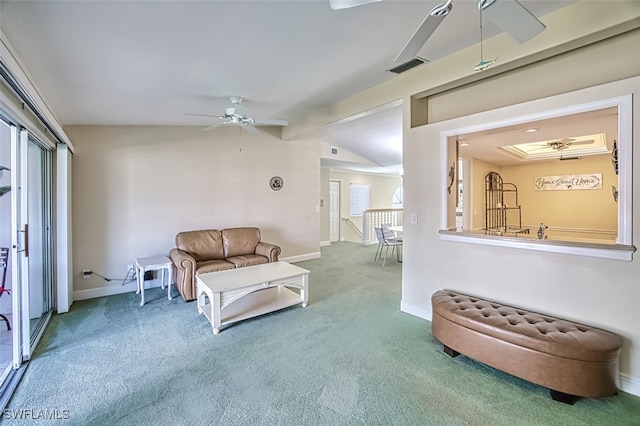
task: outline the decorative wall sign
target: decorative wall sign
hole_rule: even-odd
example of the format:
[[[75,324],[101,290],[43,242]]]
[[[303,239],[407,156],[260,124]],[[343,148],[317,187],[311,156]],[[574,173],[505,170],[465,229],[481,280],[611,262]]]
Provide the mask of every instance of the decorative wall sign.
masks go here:
[[[535,190],[591,190],[602,189],[602,173],[596,173],[592,174],[572,175],[535,177]]]
[[[271,178],[270,182],[270,186],[272,190],[277,191],[283,188],[283,180],[282,178],[278,176],[275,176]]]

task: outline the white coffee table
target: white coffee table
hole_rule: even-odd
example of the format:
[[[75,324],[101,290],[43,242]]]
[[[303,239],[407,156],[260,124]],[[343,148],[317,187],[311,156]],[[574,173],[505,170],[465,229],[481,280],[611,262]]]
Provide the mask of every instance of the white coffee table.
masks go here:
[[[271,263],[222,271],[201,274],[197,276],[197,306],[198,312],[204,314],[211,324],[214,334],[219,334],[221,326],[279,310],[301,303],[305,308],[308,301],[309,271],[282,261]],[[299,289],[297,293],[289,288]]]

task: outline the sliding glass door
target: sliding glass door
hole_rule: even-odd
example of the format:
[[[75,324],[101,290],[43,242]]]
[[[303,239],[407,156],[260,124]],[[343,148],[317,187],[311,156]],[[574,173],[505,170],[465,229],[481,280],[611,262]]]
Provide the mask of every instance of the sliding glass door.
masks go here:
[[[24,237],[28,238],[28,293],[25,297],[28,301],[29,333],[30,345],[33,346],[41,334],[53,308],[53,292],[51,250],[51,152],[44,149],[42,145],[32,137],[28,135],[26,148],[27,158],[27,194],[26,198],[28,234]]]
[[[0,320],[0,348],[1,396],[3,400],[9,398],[5,391],[8,382],[15,381],[25,362],[29,360],[31,353],[52,313],[53,304],[51,209],[51,151],[25,130],[19,128],[9,120],[0,120]]]
[[[13,352],[14,339],[12,327],[13,321],[13,306],[11,293],[13,275],[10,261],[13,230],[12,219],[12,198],[10,193],[12,186],[11,168],[12,148],[12,128],[5,122],[0,120],[0,242],[0,344],[0,371],[3,384],[13,369],[14,350]]]

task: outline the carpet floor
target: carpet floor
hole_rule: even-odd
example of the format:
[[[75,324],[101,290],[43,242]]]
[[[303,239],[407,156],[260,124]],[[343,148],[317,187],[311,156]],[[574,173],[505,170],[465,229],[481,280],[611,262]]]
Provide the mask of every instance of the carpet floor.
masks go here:
[[[430,322],[401,312],[401,266],[391,257],[383,269],[381,262],[373,263],[375,248],[351,243],[338,243],[322,249],[322,258],[296,264],[311,271],[309,305],[303,309],[300,305],[228,326],[215,336],[206,318],[198,314],[195,302],[185,302],[180,296],[167,301],[166,292],[157,287],[146,291],[147,305],[139,307],[139,296],[131,293],[75,302],[68,314],[54,315],[7,409],[14,413],[31,409],[33,415],[44,414],[37,422],[5,416],[2,424],[146,425],[522,425],[640,425],[640,398],[621,392],[617,396],[600,399],[581,399],[573,406],[551,401],[547,390],[463,357],[450,358],[430,333]],[[63,419],[46,419],[47,412]]]

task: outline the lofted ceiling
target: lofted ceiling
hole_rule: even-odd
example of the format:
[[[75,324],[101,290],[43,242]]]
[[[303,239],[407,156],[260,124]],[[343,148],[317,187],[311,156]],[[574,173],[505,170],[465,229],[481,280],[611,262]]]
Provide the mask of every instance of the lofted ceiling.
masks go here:
[[[428,0],[388,0],[338,11],[330,9],[329,0],[251,1],[234,0],[174,1],[169,0],[113,1],[78,0],[6,1],[0,2],[0,27],[24,63],[61,123],[65,125],[147,125],[210,126],[215,119],[188,115],[183,113],[223,114],[231,96],[242,96],[252,115],[291,121],[346,97],[396,77],[389,69],[395,66],[395,57],[431,9],[441,2]],[[317,135],[331,145],[340,147],[369,160],[383,171],[397,170],[401,163],[401,107],[396,107],[325,129]],[[461,49],[477,44],[479,40],[479,13],[473,0],[454,0],[454,9],[419,52],[418,56],[433,62]],[[573,2],[559,0],[520,0],[522,4],[544,22],[543,16]],[[489,38],[502,32],[490,20],[483,20],[483,36]]]

